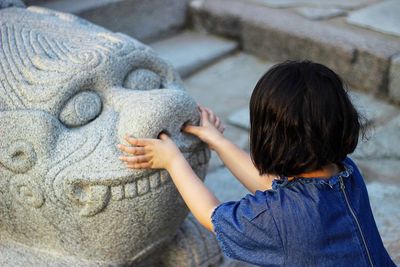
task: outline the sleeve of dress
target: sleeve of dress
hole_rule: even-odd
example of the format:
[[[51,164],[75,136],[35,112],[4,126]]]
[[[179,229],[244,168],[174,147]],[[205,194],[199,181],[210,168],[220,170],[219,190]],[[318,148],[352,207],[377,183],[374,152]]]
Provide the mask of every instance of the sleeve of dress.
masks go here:
[[[219,244],[222,250],[228,257],[260,265],[277,266],[282,265],[284,256],[282,242],[271,212],[268,207],[268,201],[266,192],[257,191],[255,195],[248,195],[239,201],[222,203],[214,211],[212,215],[212,221],[215,233]]]

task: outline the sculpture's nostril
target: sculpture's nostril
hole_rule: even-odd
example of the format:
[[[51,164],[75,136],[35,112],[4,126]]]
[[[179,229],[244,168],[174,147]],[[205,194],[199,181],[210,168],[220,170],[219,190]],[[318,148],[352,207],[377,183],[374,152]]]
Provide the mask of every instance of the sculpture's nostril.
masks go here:
[[[190,125],[194,125],[191,120],[187,120],[187,121],[183,123],[180,129],[182,132],[186,126]]]
[[[161,131],[157,136],[158,139],[160,139],[161,134],[165,134],[169,136],[170,138],[171,136],[171,135],[168,130],[165,130],[165,129]]]

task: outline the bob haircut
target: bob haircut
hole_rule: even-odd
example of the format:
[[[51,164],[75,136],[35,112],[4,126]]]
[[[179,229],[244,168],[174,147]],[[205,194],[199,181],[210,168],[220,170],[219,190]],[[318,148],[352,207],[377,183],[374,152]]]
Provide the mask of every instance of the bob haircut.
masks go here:
[[[328,164],[333,163],[340,164],[349,153],[353,152],[357,145],[360,131],[362,128],[359,115],[350,100],[339,76],[326,66],[308,61],[287,61],[273,67],[263,75],[256,85],[250,100],[250,148],[252,160],[260,174],[274,174],[282,176],[295,176],[307,172],[319,169]]]

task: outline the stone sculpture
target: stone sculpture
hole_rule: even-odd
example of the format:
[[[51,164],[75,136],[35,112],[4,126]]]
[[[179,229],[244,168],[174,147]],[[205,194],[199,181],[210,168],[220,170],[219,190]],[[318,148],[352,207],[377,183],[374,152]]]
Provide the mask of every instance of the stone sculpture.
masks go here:
[[[220,255],[213,236],[202,228],[192,219],[185,219],[188,211],[165,170],[129,170],[117,159],[120,153],[115,144],[124,142],[125,132],[137,137],[156,138],[161,131],[168,132],[183,152],[198,175],[204,178],[210,154],[208,149],[199,140],[180,131],[185,122],[197,123],[199,119],[196,103],[185,91],[177,73],[148,47],[125,35],[111,32],[72,15],[36,7],[8,7],[9,0],[0,11],[0,266],[210,266],[219,261]]]

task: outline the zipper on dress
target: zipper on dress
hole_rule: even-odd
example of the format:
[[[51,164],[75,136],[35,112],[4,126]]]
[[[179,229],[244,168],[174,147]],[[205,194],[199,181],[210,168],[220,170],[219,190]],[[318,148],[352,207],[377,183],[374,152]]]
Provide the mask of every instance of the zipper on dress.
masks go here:
[[[374,265],[372,261],[371,256],[368,249],[364,236],[362,231],[358,220],[349,202],[347,195],[345,191],[345,185],[342,177],[340,177],[340,187],[342,192],[343,192],[346,203],[349,210],[356,223],[362,239],[365,249],[367,253],[368,258],[371,266],[374,267]]]

